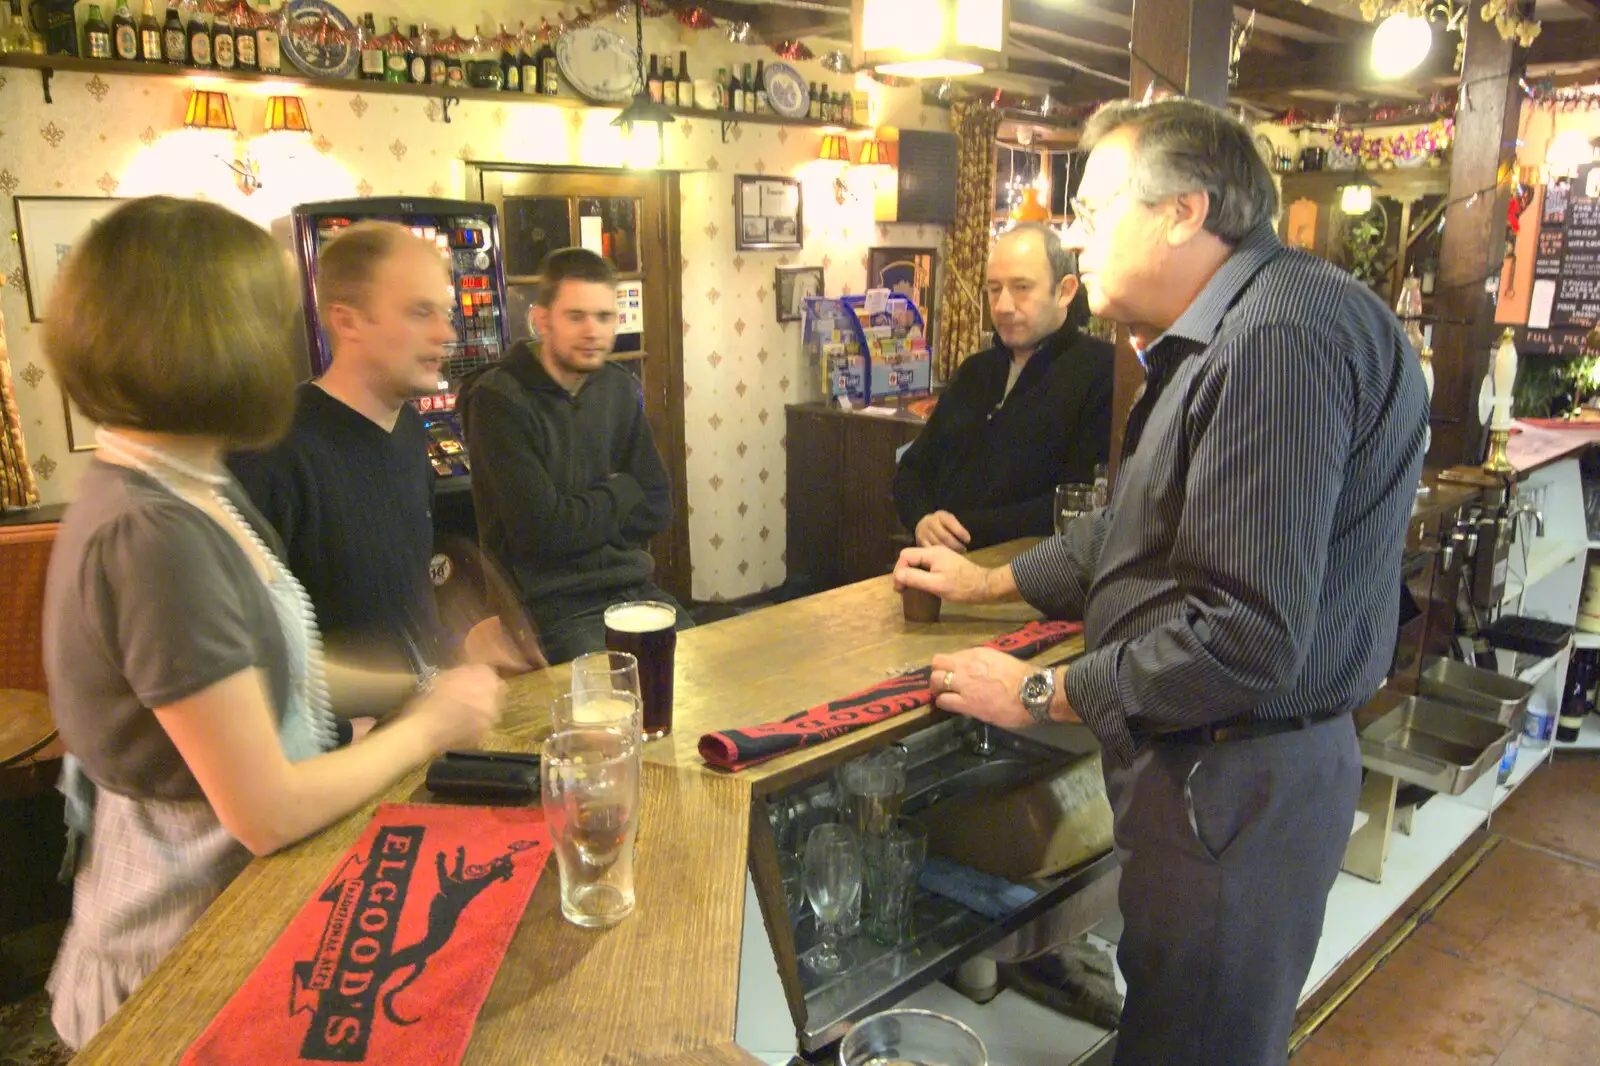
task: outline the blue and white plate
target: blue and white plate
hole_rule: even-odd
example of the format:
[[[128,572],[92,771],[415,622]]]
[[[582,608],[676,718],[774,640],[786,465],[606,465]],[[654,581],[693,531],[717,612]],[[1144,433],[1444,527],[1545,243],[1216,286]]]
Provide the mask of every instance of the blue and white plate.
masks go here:
[[[774,62],[766,66],[764,78],[768,104],[773,113],[785,118],[796,119],[806,118],[808,114],[810,95],[808,84],[794,68],[783,62]]]
[[[288,0],[284,7],[284,25],[280,41],[282,53],[296,69],[309,77],[348,78],[354,75],[359,64],[359,48],[352,38],[351,43],[341,44],[330,41],[324,44],[303,41],[290,32],[290,27],[298,24],[303,27],[320,28],[324,13],[329,24],[348,34],[354,34],[355,26],[345,14],[326,0]]]
[[[566,82],[583,97],[595,103],[620,104],[629,102],[643,85],[635,45],[607,27],[591,25],[565,32],[556,44],[557,60]]]

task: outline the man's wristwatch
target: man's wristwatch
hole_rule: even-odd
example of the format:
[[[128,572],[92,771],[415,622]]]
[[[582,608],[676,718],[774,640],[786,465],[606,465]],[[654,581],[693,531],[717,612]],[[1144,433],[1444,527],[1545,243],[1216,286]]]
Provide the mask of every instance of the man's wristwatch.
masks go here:
[[[1050,707],[1056,691],[1055,669],[1051,668],[1030,674],[1022,682],[1019,694],[1021,702],[1035,724],[1043,724],[1051,722]]]

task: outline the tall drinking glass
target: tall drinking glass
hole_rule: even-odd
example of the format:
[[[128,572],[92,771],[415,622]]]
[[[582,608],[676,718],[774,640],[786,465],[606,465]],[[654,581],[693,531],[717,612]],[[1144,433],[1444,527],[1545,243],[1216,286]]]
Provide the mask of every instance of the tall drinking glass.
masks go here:
[[[1095,489],[1093,485],[1064,483],[1057,486],[1055,492],[1055,517],[1054,528],[1057,535],[1062,534],[1075,518],[1090,513],[1095,507]]]
[[[927,849],[927,830],[921,823],[905,818],[897,818],[883,834],[863,839],[864,878],[867,898],[867,917],[865,923],[868,935],[881,944],[892,946],[902,943],[907,937],[917,882],[925,862]]]
[[[859,836],[863,837],[884,833],[898,815],[905,790],[907,758],[905,750],[897,745],[890,745],[842,765],[836,774],[844,817]]]
[[[635,739],[616,729],[586,727],[554,732],[544,743],[541,754],[543,809],[553,840],[559,869],[562,913],[567,920],[586,928],[601,928],[616,924],[633,911],[635,903],[632,862],[641,798],[639,746]]]
[[[637,744],[641,739],[641,704],[637,695],[630,691],[592,689],[558,695],[553,699],[550,711],[552,732],[589,728],[613,728],[622,731]]]
[[[638,662],[635,656],[628,653],[608,650],[588,653],[579,656],[571,661],[571,690],[574,694],[589,691],[611,692],[616,691],[627,692],[642,700]]]
[[[604,615],[607,649],[633,654],[637,661],[643,707],[643,736],[651,740],[667,735],[672,726],[677,611],[670,605],[654,601],[633,601],[608,607]]]
[[[817,920],[820,942],[807,956],[807,961],[816,972],[824,974],[838,973],[843,960],[838,947],[840,927],[850,919],[859,917],[862,882],[862,860],[855,834],[846,826],[830,823],[817,826],[808,836],[803,863],[805,893]]]

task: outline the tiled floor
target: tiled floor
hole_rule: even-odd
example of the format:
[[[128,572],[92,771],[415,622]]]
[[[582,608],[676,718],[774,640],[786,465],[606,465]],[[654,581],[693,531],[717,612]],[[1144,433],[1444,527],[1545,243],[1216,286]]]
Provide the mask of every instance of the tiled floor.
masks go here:
[[[1600,759],[1572,756],[1540,769],[1495,817],[1490,830],[1501,838],[1495,850],[1467,877],[1423,925],[1331,1015],[1294,1057],[1292,1066],[1593,1066],[1600,1061]]]

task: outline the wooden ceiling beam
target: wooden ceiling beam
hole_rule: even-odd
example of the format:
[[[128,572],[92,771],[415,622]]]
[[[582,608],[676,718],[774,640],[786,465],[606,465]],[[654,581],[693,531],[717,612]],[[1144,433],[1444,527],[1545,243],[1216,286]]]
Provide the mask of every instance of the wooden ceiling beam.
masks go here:
[[[1294,0],[1244,0],[1235,6],[1236,17],[1246,18],[1249,10],[1256,10],[1259,30],[1262,18],[1267,18],[1301,27],[1315,32],[1335,41],[1345,41],[1361,35],[1367,24],[1360,20],[1346,18]]]

